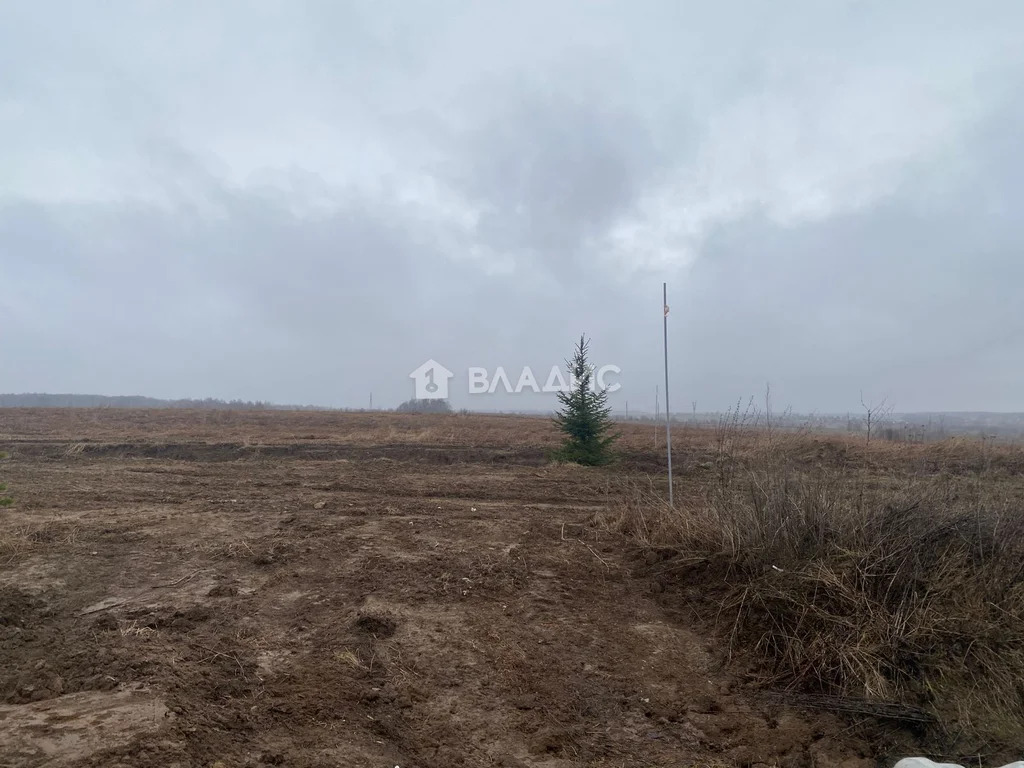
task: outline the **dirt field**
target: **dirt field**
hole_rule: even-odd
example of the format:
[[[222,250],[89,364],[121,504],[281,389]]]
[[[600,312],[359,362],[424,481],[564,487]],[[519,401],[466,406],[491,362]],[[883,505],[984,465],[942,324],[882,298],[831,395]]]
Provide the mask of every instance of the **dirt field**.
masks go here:
[[[372,414],[0,410],[0,448],[11,454],[0,469],[18,503],[0,515],[0,766],[342,766],[386,768],[774,765],[790,767],[873,765],[877,752],[847,720],[761,703],[736,674],[712,633],[638,568],[627,542],[590,524],[596,513],[621,503],[622,488],[659,469],[650,428],[628,427],[622,465],[600,470],[548,465],[543,450],[557,439],[546,420],[475,416],[425,417]],[[682,467],[698,465],[683,434],[677,447]]]

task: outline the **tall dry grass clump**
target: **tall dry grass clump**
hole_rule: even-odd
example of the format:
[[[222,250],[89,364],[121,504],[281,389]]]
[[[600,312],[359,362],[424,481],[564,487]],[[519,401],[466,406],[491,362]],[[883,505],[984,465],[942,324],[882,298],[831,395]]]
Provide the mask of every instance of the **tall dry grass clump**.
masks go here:
[[[894,465],[886,472],[858,465],[827,468],[793,458],[807,455],[808,437],[747,436],[735,439],[717,456],[705,488],[675,511],[642,496],[618,518],[617,525],[659,554],[657,567],[671,583],[700,585],[730,637],[734,651],[753,654],[765,683],[803,691],[904,703],[930,711],[948,742],[971,752],[1024,748],[1024,523],[1020,476],[936,472],[927,476]]]

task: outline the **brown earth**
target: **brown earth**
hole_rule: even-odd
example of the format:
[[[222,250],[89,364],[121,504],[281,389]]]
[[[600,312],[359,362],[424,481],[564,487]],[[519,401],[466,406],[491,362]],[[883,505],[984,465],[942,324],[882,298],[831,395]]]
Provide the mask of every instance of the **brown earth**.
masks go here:
[[[5,511],[0,541],[0,766],[368,766],[391,768],[768,765],[793,767],[874,765],[883,747],[869,744],[859,723],[762,702],[742,680],[709,625],[639,568],[628,542],[591,524],[596,513],[622,503],[624,489],[659,467],[650,428],[626,427],[624,463],[610,470],[548,465],[543,453],[556,440],[548,420],[505,417],[427,417],[374,414],[0,410],[0,448],[12,455],[0,465],[17,505]],[[701,472],[700,448],[683,433],[677,446],[683,471]]]

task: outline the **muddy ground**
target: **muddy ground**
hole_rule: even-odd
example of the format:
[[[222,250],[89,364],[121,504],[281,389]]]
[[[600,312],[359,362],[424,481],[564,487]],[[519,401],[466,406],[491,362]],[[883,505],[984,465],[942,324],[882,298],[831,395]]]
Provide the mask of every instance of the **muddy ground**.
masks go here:
[[[381,415],[124,412],[114,411],[0,411],[0,448],[11,454],[0,469],[18,503],[5,511],[0,543],[0,766],[341,766],[391,768],[630,766],[871,766],[880,748],[864,739],[855,722],[760,701],[727,658],[717,634],[644,572],[626,541],[592,524],[595,513],[621,503],[625,481],[647,482],[648,463],[657,463],[647,430],[624,441],[634,459],[611,471],[548,465],[543,448],[554,439],[545,420]]]

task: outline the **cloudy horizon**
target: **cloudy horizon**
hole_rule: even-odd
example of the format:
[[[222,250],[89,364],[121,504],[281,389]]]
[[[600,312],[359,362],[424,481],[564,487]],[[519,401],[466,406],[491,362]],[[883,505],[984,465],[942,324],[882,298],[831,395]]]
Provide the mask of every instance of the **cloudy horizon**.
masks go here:
[[[459,384],[470,366],[546,372],[569,355],[581,332],[591,337],[595,362],[622,368],[615,406],[650,411],[662,381],[661,284],[667,281],[673,409],[719,411],[771,386],[775,408],[840,413],[884,397],[899,411],[1024,411],[1024,230],[1013,213],[1023,188],[1024,6],[1011,2],[675,3],[554,2],[263,2],[108,3],[101,12],[72,2],[8,3],[0,11],[0,392],[52,392],[257,400],[338,407],[393,406],[414,395],[409,373],[430,357],[457,373],[450,400],[455,407],[529,410],[547,407],[552,395],[469,396]]]

